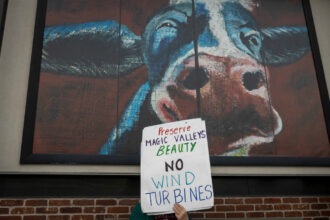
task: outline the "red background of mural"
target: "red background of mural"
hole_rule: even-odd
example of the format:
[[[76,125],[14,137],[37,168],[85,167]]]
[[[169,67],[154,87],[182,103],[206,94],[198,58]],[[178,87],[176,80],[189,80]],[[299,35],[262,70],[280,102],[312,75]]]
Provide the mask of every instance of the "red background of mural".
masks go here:
[[[34,154],[54,153],[63,154],[97,154],[100,148],[107,139],[111,130],[116,124],[117,117],[120,117],[130,97],[134,94],[138,87],[147,80],[147,70],[144,66],[134,72],[119,79],[119,88],[116,79],[106,78],[89,78],[59,75],[48,73],[41,73],[38,100],[37,114],[33,150]],[[316,77],[312,55],[309,53],[299,61],[293,64],[282,67],[271,67],[270,89],[272,103],[283,120],[283,129],[280,134],[276,136],[273,143],[254,148],[253,155],[267,156],[265,155],[296,157],[330,157],[330,151]],[[46,26],[68,23],[81,23],[90,21],[119,20],[119,0],[98,0],[62,1],[50,1],[46,17]],[[299,1],[261,1],[260,6],[254,13],[261,27],[291,25],[305,25],[304,15]],[[146,23],[158,10],[169,2],[165,0],[154,1],[148,0],[124,0],[122,6],[122,23],[137,35],[141,34]],[[119,89],[118,116],[116,111],[117,89]]]

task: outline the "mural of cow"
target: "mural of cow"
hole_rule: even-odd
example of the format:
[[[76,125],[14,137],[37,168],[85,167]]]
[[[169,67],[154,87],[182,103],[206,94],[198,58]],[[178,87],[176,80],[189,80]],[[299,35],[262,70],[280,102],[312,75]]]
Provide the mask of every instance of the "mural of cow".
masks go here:
[[[211,155],[229,155],[248,156],[250,150],[255,146],[272,142],[275,136],[281,132],[282,126],[281,117],[272,105],[269,89],[270,72],[266,66],[277,66],[289,64],[298,60],[310,50],[307,29],[301,26],[287,26],[260,28],[251,12],[258,6],[252,1],[220,0],[196,0],[193,8],[191,0],[172,0],[168,6],[162,9],[148,22],[141,37],[137,36],[124,25],[115,21],[93,22],[81,24],[47,27],[44,34],[44,45],[42,59],[42,70],[55,73],[66,73],[78,76],[103,77],[120,77],[145,64],[148,71],[148,81],[139,88],[129,102],[117,126],[114,127],[99,153],[105,155],[138,154],[142,130],[144,126],[198,117],[196,104],[200,104],[201,116],[206,122]],[[85,47],[83,42],[94,42],[93,48],[84,48],[87,50],[104,51],[104,54],[82,54],[70,49],[64,57],[57,57],[57,45],[72,48]],[[200,102],[197,101],[196,89],[200,92]],[[90,65],[91,61],[98,66]]]

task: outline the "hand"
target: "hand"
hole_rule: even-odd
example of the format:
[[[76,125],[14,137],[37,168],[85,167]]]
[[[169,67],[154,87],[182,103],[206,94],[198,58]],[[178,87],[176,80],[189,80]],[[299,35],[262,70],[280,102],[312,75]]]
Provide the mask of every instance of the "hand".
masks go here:
[[[176,218],[179,220],[189,220],[188,215],[185,209],[182,205],[176,203],[175,205],[174,203],[173,209],[175,213]]]

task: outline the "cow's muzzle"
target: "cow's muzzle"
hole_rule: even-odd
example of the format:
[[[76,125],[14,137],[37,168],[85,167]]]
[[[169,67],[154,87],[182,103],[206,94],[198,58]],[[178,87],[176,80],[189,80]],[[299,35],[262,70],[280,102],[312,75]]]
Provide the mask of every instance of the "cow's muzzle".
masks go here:
[[[210,143],[210,154],[221,154],[229,151],[234,148],[239,148],[243,146],[252,146],[261,144],[263,142],[270,142],[274,136],[280,132],[281,128],[281,120],[278,114],[271,104],[269,92],[268,73],[268,69],[251,59],[240,59],[228,57],[218,57],[204,54],[199,56],[199,66],[196,68],[194,56],[184,60],[184,67],[172,83],[164,85],[164,90],[168,95],[159,102],[159,111],[173,117],[167,117],[167,119],[179,120],[197,117],[197,105],[200,105],[202,117],[206,122],[209,140],[215,144]],[[200,89],[200,103],[197,103],[196,94],[196,89]]]

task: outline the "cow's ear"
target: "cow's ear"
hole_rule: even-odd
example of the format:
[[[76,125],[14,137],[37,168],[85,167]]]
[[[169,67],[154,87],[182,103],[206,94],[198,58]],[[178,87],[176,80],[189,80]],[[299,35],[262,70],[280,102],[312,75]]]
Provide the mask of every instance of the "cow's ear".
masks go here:
[[[141,43],[140,37],[131,32],[128,28],[123,25],[120,26],[116,21],[105,21],[101,22],[92,22],[80,24],[68,25],[62,25],[51,27],[47,27],[44,32],[44,36],[41,67],[43,72],[49,72],[59,74],[94,77],[113,77],[127,73],[143,65],[143,58],[140,47]],[[121,29],[120,36],[119,35],[119,28]],[[119,45],[119,37],[121,41]]]
[[[283,65],[288,64],[294,62],[298,60],[303,56],[310,50],[310,46],[309,39],[306,27],[277,27],[273,28],[261,29],[261,34],[263,39],[261,51],[261,58],[260,62],[269,65]]]

